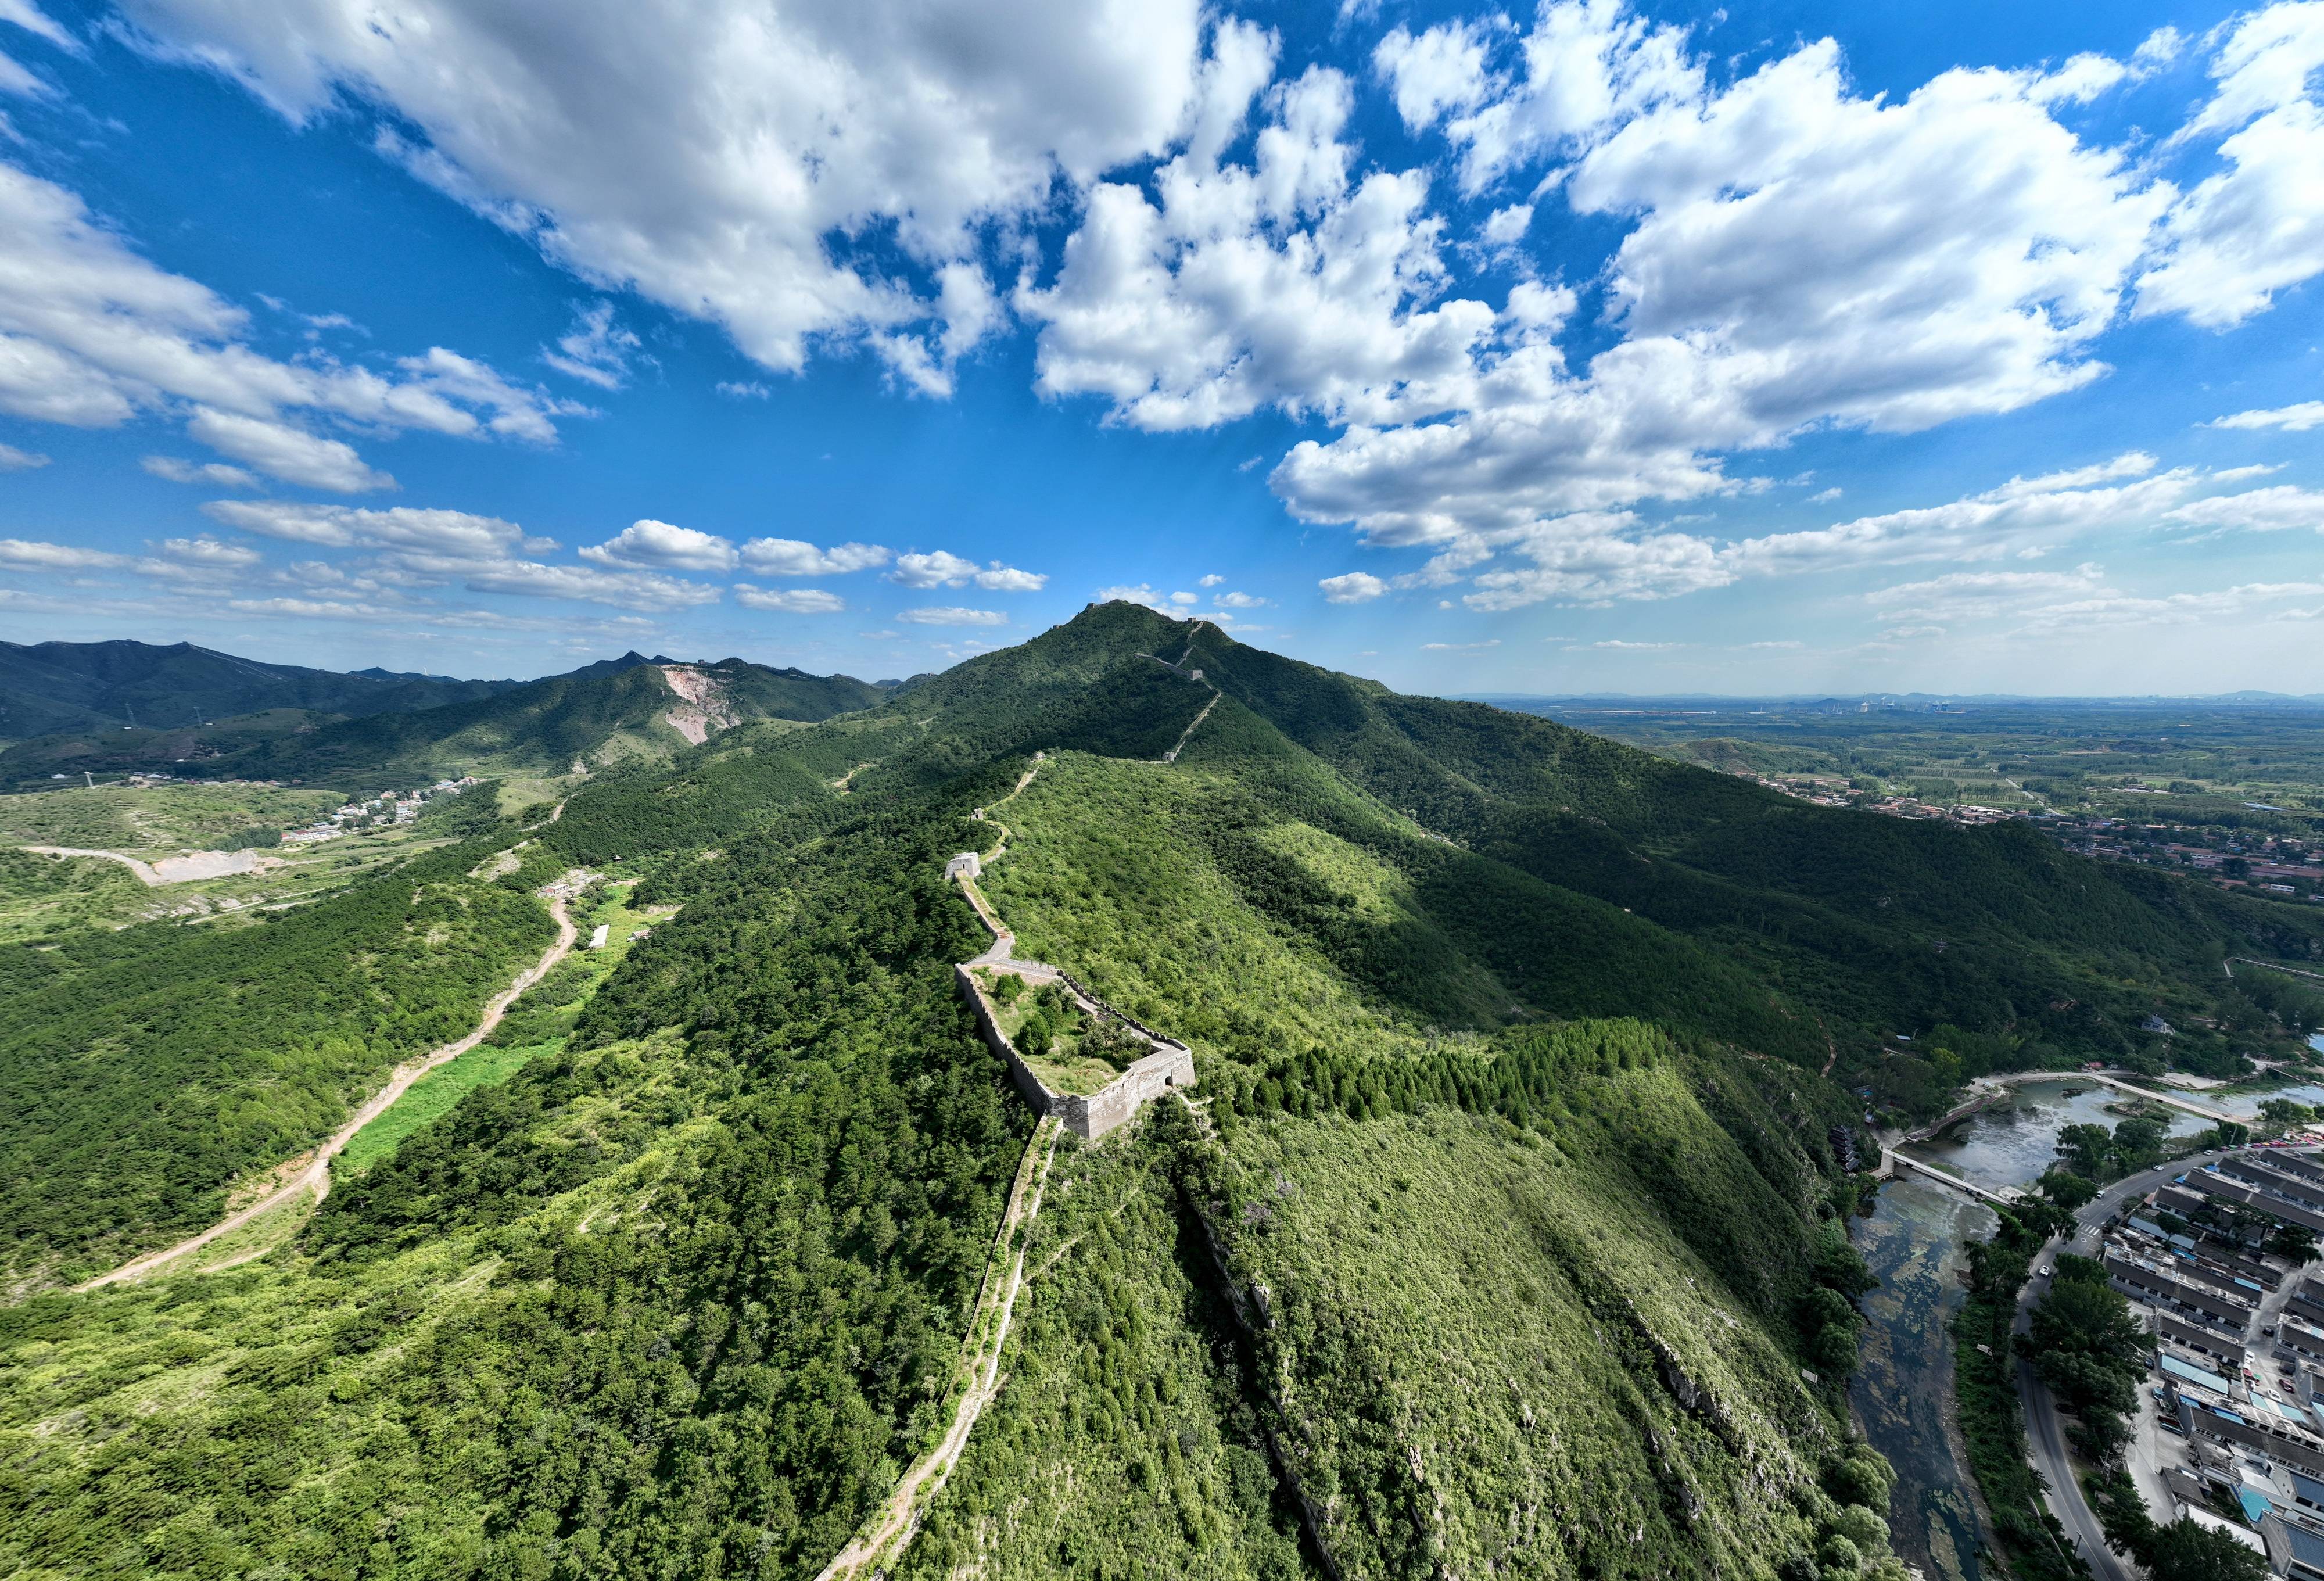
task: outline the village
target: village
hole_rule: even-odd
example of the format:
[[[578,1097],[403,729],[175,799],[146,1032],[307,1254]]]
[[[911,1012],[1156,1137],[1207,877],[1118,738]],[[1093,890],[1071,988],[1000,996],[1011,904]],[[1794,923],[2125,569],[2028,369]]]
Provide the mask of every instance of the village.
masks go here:
[[[370,828],[396,827],[414,822],[429,801],[443,797],[457,795],[480,783],[473,775],[455,780],[440,780],[429,786],[403,792],[386,791],[369,799],[348,802],[304,827],[283,831],[281,840],[284,846],[318,844]]]
[[[2180,1511],[2264,1553],[2274,1575],[2324,1581],[2324,1284],[2306,1257],[2324,1231],[2324,1165],[2312,1151],[2273,1146],[2226,1154],[2127,1201],[2104,1230],[2100,1253],[2110,1285],[2124,1295],[2154,1338],[2150,1380],[2130,1457],[2135,1475]]]

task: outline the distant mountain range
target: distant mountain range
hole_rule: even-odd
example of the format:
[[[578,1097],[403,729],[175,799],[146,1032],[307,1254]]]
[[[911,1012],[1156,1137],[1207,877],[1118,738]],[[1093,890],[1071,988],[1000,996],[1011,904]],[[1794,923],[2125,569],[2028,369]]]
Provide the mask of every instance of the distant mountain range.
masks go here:
[[[123,640],[84,643],[54,642],[28,645],[0,642],[0,738],[16,740],[63,731],[115,728],[175,729],[276,708],[314,709],[348,716],[409,711],[490,696],[523,684],[516,680],[469,680],[370,670],[348,674],[247,659],[182,643],[162,646]]]
[[[411,777],[453,772],[551,772],[634,756],[662,757],[747,719],[819,720],[879,702],[894,686],[758,665],[735,658],[698,664],[631,652],[536,680],[466,680],[374,669],[346,674],[255,661],[182,643],[167,646],[123,642],[0,646],[0,783],[31,784],[63,774],[164,772],[187,776],[335,781],[385,773]]]

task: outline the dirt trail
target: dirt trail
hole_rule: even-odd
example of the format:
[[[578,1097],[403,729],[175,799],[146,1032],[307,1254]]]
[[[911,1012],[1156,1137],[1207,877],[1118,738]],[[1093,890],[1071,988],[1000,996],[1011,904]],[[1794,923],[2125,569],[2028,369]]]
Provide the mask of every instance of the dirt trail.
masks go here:
[[[960,879],[961,889],[995,940],[991,948],[964,964],[972,966],[1006,963],[1011,960],[1015,937],[982,895],[974,880],[963,874]],[[978,862],[987,866],[1005,855],[1010,830],[989,813],[1018,797],[1033,781],[1046,763],[1046,754],[1037,753],[1034,761],[1008,794],[988,807],[975,809],[972,820],[987,823],[999,832],[991,850],[979,854]]]
[[[76,848],[41,845],[27,845],[17,848],[32,853],[63,857],[101,858],[125,865],[147,886],[158,886],[165,883],[150,864],[142,860],[107,850]]]
[[[289,1181],[185,1242],[144,1255],[74,1288],[78,1291],[149,1276],[237,1229],[264,1213],[311,1189],[318,1204],[328,1194],[330,1160],[365,1126],[393,1105],[420,1076],[475,1048],[498,1025],[511,1003],[562,960],[576,941],[578,931],[567,914],[565,896],[552,897],[549,907],[558,927],[558,937],[536,964],[521,973],[509,988],[491,1001],[476,1026],[465,1037],[398,1067],[386,1085],[347,1120],[318,1151],[311,1162]]]
[[[875,1572],[900,1553],[916,1530],[922,1508],[940,1493],[984,1409],[998,1393],[1002,1382],[1000,1363],[1017,1296],[1023,1286],[1026,1249],[1016,1232],[1037,1216],[1060,1126],[1054,1116],[1039,1120],[1019,1168],[972,1321],[968,1386],[957,1404],[951,1425],[938,1443],[914,1461],[886,1501],[849,1545],[819,1575],[816,1581],[833,1581]]]

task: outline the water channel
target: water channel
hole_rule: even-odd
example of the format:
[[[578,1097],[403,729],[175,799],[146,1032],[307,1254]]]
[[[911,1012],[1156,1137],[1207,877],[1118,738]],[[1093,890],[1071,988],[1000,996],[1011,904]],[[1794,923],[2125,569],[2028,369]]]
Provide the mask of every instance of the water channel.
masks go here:
[[[1932,1581],[1983,1581],[1971,1473],[1957,1455],[1946,1428],[1953,1413],[1951,1345],[1947,1326],[1965,1297],[1959,1281],[1964,1240],[1989,1236],[1997,1223],[1991,1209],[1924,1180],[1906,1177],[1883,1185],[1871,1212],[1852,1226],[1856,1244],[1881,1284],[1863,1302],[1868,1320],[1851,1400],[1868,1441],[1887,1457],[1898,1475],[1891,1507],[1892,1537],[1897,1553]],[[2125,1096],[2104,1087],[2067,1094],[2083,1084],[2063,1079],[2023,1085],[2000,1102],[1907,1151],[1990,1189],[2028,1184],[2054,1160],[2058,1133],[2068,1124],[2089,1123],[2112,1128],[2124,1115],[2107,1110],[2126,1101]],[[2205,1121],[2174,1113],[2169,1133],[2179,1137],[2204,1128]]]

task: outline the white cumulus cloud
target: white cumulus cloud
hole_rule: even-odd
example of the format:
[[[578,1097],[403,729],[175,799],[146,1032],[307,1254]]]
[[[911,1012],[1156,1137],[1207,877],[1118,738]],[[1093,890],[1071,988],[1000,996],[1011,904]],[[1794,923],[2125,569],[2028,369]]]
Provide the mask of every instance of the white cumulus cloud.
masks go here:
[[[735,587],[736,601],[746,607],[764,611],[798,614],[824,614],[839,612],[846,606],[839,596],[820,589],[806,588],[767,589],[739,582]]]
[[[2310,87],[2324,62],[2324,2],[2282,0],[2236,20],[2209,66],[2217,93],[2180,135],[2185,140],[2219,136],[2218,152],[2227,167],[2200,182],[2170,211],[2158,258],[2138,281],[2138,314],[2181,313],[2204,327],[2227,328],[2266,309],[2279,292],[2324,272],[2324,103]]]
[[[740,559],[734,545],[722,537],[649,518],[639,520],[604,544],[580,549],[580,558],[603,565],[702,571],[731,570]]]
[[[1186,121],[1205,59],[1195,0],[1034,0],[1007,7],[945,0],[892,12],[844,0],[805,0],[779,7],[659,0],[559,10],[554,50],[543,51],[537,16],[471,0],[410,0],[387,10],[364,0],[130,0],[156,52],[221,71],[300,125],[349,102],[378,112],[397,129],[380,139],[383,152],[590,282],[632,289],[674,311],[718,323],[745,354],[773,370],[799,370],[817,339],[871,345],[912,386],[941,387],[954,359],[990,327],[996,304],[974,259],[983,233],[1044,212],[1060,187],[1161,151]],[[917,289],[879,250],[849,239],[886,234],[926,273]]]
[[[1013,593],[1038,591],[1046,586],[1048,576],[1010,567],[996,560],[981,567],[974,561],[944,550],[908,553],[899,556],[889,578],[909,588],[924,590],[939,587],[961,587],[973,584],[985,590]]]
[[[292,424],[198,406],[185,427],[189,437],[273,477],[327,492],[354,493],[395,488],[394,477],[367,466],[351,445],[308,431]]]
[[[900,621],[919,624],[953,626],[996,626],[1008,624],[1008,616],[1001,612],[958,606],[934,606],[908,609],[899,613],[895,618]]]
[[[2235,430],[2254,430],[2274,429],[2288,432],[2305,432],[2324,425],[2324,401],[2310,401],[2275,409],[2248,410],[2219,418],[2206,425],[2214,428]]]
[[[805,577],[845,574],[879,567],[888,562],[890,551],[881,546],[851,541],[823,549],[804,541],[773,538],[759,538],[747,541],[741,549],[741,559],[751,569],[764,575]]]
[[[1344,422],[1443,411],[1468,384],[1471,351],[1493,327],[1494,310],[1465,298],[1430,303],[1449,275],[1438,245],[1443,223],[1428,212],[1425,172],[1358,171],[1358,150],[1343,136],[1353,107],[1352,87],[1341,74],[1318,67],[1268,92],[1250,164],[1216,165],[1198,143],[1169,162],[1155,179],[1158,202],[1136,185],[1104,183],[1095,189],[1053,287],[1019,291],[1018,311],[1040,323],[1037,382],[1044,393],[1102,395],[1120,421],[1162,430],[1214,426],[1268,407]],[[1248,57],[1250,69],[1213,85],[1229,98],[1213,110],[1222,125],[1239,122],[1274,52],[1274,40],[1242,23],[1222,26],[1220,51]]]
[[[1373,575],[1360,572],[1351,572],[1321,579],[1318,584],[1328,603],[1349,604],[1369,601],[1383,596],[1389,588],[1386,581]]]
[[[14,569],[36,571],[64,571],[117,568],[132,563],[126,556],[48,541],[0,538],[0,564]]]
[[[88,429],[118,426],[143,413],[191,413],[191,437],[284,480],[343,493],[392,485],[344,441],[313,431],[314,421],[343,421],[380,435],[415,430],[463,438],[496,436],[544,443],[555,439],[554,416],[584,410],[518,387],[485,365],[440,347],[395,361],[388,371],[341,363],[316,351],[282,362],[253,347],[247,313],[192,280],[163,271],[141,256],[66,189],[0,161],[0,412]]]
[[[2267,532],[2304,529],[2324,532],[2324,492],[2288,485],[2192,501],[2168,512],[2163,519],[2172,523],[2205,529]]]
[[[140,461],[141,469],[152,476],[175,483],[247,490],[259,488],[259,479],[244,468],[218,462],[198,463],[180,458],[156,454],[144,457]]]

